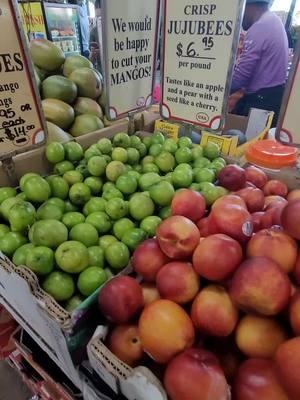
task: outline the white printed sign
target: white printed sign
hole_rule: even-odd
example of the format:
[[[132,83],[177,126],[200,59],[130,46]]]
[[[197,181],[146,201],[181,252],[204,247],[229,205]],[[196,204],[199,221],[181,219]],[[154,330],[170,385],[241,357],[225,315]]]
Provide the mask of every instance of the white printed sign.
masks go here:
[[[182,121],[214,130],[220,130],[225,112],[227,99],[239,36],[244,0],[202,0],[201,2],[193,0],[164,0],[164,21],[163,88],[161,110],[163,116],[168,119]]]
[[[15,153],[23,152],[45,141],[44,123],[40,107],[40,100],[37,94],[33,74],[30,69],[30,63],[27,56],[27,50],[23,35],[18,12],[14,5],[18,4],[12,0],[1,0],[0,5],[0,26],[1,30],[0,41],[0,159],[7,157]]]
[[[104,0],[103,5],[102,30],[103,56],[103,62],[107,100],[107,114],[110,119],[114,119],[122,117],[133,111],[140,110],[152,104],[152,95],[156,69],[156,60],[157,38],[159,23],[159,18],[160,0],[149,0],[145,1],[137,0]]]

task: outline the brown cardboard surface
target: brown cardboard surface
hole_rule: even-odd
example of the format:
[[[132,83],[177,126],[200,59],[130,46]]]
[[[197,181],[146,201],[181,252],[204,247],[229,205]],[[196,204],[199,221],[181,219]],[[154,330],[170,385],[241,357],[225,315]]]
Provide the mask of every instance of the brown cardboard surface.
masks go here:
[[[224,130],[225,132],[230,129],[235,129],[245,132],[247,128],[248,122],[249,117],[235,115],[233,114],[227,114],[225,121],[226,121],[225,124]]]

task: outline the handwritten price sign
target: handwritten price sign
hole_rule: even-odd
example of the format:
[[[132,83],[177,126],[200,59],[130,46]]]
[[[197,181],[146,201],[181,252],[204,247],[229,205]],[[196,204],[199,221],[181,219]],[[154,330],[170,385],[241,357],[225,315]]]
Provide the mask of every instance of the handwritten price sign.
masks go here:
[[[177,46],[176,56],[181,57],[196,59],[202,59],[200,58],[209,59],[206,57],[201,57],[200,55],[195,48],[196,44],[195,42],[190,42],[185,49],[183,43],[180,42]],[[205,51],[213,49],[214,43],[213,37],[204,37],[202,40],[203,46],[204,44],[204,49]]]
[[[164,0],[165,6],[164,32],[163,75],[163,91],[161,109],[162,114],[165,118],[182,121],[214,130],[219,130],[222,126],[226,109],[226,104],[229,91],[230,80],[235,58],[235,51],[238,41],[244,0],[204,0],[200,6],[198,1],[176,0]]]
[[[14,6],[13,0],[1,0],[0,11],[0,24],[1,30],[6,33],[0,36],[0,158],[2,159],[19,152],[23,152],[38,144],[42,144],[45,139],[43,121],[39,105],[39,98],[36,92],[32,76],[29,69],[29,65],[23,42],[23,38],[17,12]]]

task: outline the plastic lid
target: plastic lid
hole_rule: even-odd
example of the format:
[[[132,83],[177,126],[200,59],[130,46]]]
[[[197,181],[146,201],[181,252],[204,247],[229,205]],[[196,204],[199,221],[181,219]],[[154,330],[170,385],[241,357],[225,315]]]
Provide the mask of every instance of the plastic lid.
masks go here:
[[[274,140],[262,140],[256,142],[249,146],[246,152],[246,157],[248,162],[255,164],[262,167],[273,169],[279,169],[285,167],[291,166],[295,166],[297,162],[298,153],[298,149],[293,147],[286,146]]]

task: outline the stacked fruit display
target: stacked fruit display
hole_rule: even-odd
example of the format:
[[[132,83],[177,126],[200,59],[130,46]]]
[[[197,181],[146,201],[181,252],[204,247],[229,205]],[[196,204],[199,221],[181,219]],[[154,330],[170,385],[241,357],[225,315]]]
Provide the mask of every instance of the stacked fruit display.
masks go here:
[[[133,267],[139,278],[129,277],[116,277],[106,284],[99,295],[99,308],[113,326],[106,341],[109,349],[120,359],[132,366],[147,364],[163,380],[165,388],[171,400],[224,400],[232,398],[236,400],[296,400],[300,398],[300,383],[298,375],[300,370],[300,334],[300,269],[299,243],[300,237],[300,189],[289,192],[285,183],[275,180],[269,180],[263,171],[253,166],[243,169],[234,165],[228,165],[220,172],[219,180],[231,193],[220,198],[208,209],[205,199],[201,194],[189,189],[180,190],[175,195],[171,204],[172,216],[164,220],[157,229],[155,238],[146,240],[135,250],[132,261]]]
[[[128,264],[131,254],[139,243],[154,235],[157,227],[162,219],[170,215],[170,205],[176,189],[192,186],[201,189],[209,201],[213,201],[224,193],[224,189],[213,184],[219,171],[224,167],[225,161],[219,157],[219,150],[217,146],[208,146],[203,149],[199,146],[194,146],[189,138],[182,138],[177,142],[167,139],[159,132],[142,140],[138,137],[120,133],[111,140],[104,138],[84,151],[80,144],[73,141],[63,144],[56,142],[50,143],[46,150],[46,157],[54,166],[53,174],[44,178],[35,173],[25,174],[20,181],[19,191],[9,187],[0,189],[0,207],[2,223],[0,227],[0,250],[12,259],[16,266],[24,265],[31,269],[39,276],[44,289],[60,302],[70,301],[66,308],[71,308],[102,285],[111,274],[119,272]],[[77,286],[80,296],[73,298]]]
[[[76,55],[65,58],[64,54],[61,49],[51,42],[45,39],[35,39],[30,42],[30,52],[32,60],[35,66],[35,74],[42,98],[42,106],[47,122],[50,140],[57,140],[66,141],[71,138],[66,132],[75,137],[104,128],[104,123],[108,123],[103,113],[101,106],[104,106],[102,94],[102,78],[98,71],[94,69],[92,63],[86,58],[80,55]]]

